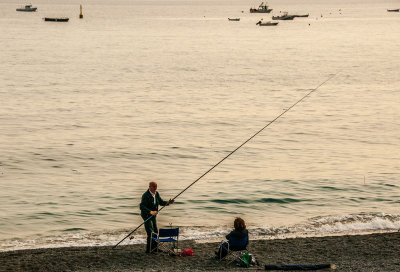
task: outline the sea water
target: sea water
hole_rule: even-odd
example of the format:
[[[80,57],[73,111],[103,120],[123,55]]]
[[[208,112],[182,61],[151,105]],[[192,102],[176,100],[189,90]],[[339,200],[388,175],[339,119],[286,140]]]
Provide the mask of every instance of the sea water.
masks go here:
[[[398,1],[353,1],[293,0],[269,1],[272,14],[249,14],[249,8],[258,6],[260,2],[239,0],[225,1],[201,0],[133,1],[124,0],[52,1],[39,0],[31,3],[39,9],[33,13],[16,12],[16,1],[4,0],[0,5],[0,250],[46,247],[90,245],[114,245],[142,222],[139,209],[140,200],[150,181],[158,181],[160,196],[166,200],[175,196],[255,133],[312,90],[318,89],[263,131],[177,198],[175,204],[162,210],[158,218],[159,226],[181,226],[182,239],[210,240],[223,238],[237,215],[245,219],[252,237],[267,239],[284,236],[323,235],[372,231],[394,231],[400,228],[400,18],[398,13],[388,13],[385,9],[398,8]],[[260,27],[255,24],[262,18],[266,21],[285,11],[309,16],[279,23],[276,27]],[[143,226],[134,234],[135,238],[122,244],[145,242]],[[69,23],[43,22],[42,17],[70,17]],[[79,3],[83,4],[83,19],[79,19]],[[229,22],[228,18],[240,18],[240,22]]]

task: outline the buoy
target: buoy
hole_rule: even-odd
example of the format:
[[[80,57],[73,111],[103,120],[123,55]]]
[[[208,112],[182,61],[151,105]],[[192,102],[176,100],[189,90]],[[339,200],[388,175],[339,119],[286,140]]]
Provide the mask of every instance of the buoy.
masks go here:
[[[79,18],[82,19],[83,17],[82,9],[82,5],[80,5],[80,13]]]

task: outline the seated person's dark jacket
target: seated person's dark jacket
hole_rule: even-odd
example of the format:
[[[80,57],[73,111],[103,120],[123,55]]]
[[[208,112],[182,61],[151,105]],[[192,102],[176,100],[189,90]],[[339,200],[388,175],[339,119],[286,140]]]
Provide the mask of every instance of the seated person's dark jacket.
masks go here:
[[[142,200],[140,204],[141,215],[144,220],[151,216],[150,211],[158,211],[158,207],[159,205],[164,206],[168,205],[168,202],[163,200],[160,196],[158,192],[156,192],[155,197],[156,200],[154,205],[154,199],[148,189],[142,196]]]
[[[235,251],[236,250],[241,250],[246,249],[247,246],[249,241],[248,235],[248,231],[249,230],[245,229],[241,231],[235,230],[231,231],[227,236],[226,234],[226,239],[228,240],[229,246],[230,249]]]

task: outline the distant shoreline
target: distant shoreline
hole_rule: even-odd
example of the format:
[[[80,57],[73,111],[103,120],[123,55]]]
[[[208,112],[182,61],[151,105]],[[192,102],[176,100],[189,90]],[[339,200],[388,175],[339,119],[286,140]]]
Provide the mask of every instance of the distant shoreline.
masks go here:
[[[182,258],[163,254],[144,254],[144,244],[120,246],[115,249],[111,247],[70,247],[23,250],[0,252],[0,271],[200,271],[241,270],[237,266],[223,262],[219,263],[212,258],[218,243],[199,243],[193,240],[182,240],[179,248],[192,248],[195,256]],[[329,263],[337,266],[337,271],[400,271],[399,247],[400,243],[400,231],[390,233],[378,233],[363,235],[352,235],[264,240],[250,240],[249,252],[255,256],[263,270],[265,264],[314,264]]]

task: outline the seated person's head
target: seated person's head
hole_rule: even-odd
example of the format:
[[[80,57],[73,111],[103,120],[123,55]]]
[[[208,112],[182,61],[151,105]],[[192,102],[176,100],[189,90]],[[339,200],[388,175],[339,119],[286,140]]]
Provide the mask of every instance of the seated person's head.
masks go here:
[[[244,220],[242,218],[238,217],[237,217],[234,222],[234,226],[235,230],[241,231],[245,229],[246,229],[246,225]]]

